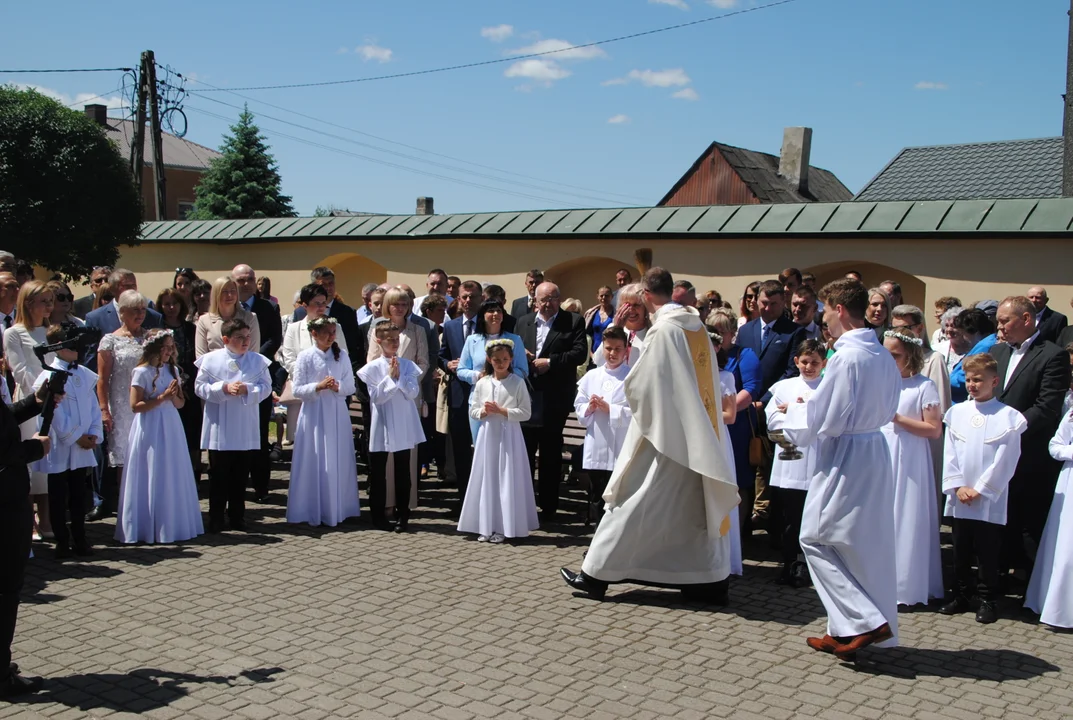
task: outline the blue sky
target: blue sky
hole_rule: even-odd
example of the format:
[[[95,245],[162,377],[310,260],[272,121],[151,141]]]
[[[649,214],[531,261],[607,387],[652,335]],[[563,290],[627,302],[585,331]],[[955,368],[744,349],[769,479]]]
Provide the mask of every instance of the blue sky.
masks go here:
[[[656,203],[712,140],[778,154],[784,125],[808,125],[814,129],[812,163],[834,171],[855,193],[904,146],[1052,136],[1061,134],[1068,20],[1063,0],[797,0],[788,4],[647,37],[522,61],[408,78],[313,88],[243,91],[280,164],[284,187],[302,215],[328,204],[364,211],[412,213],[417,195],[433,195],[439,212]],[[237,87],[328,81],[407,72],[572,46],[762,5],[768,0],[363,0],[316,2],[188,0],[183,3],[142,3],[138,12],[80,2],[7,4],[0,13],[9,31],[0,47],[0,68],[113,67],[136,65],[140,51],[153,48],[159,62],[216,87]],[[234,117],[242,98],[218,92],[187,98],[188,140],[217,148],[229,122],[204,113]],[[1,75],[0,82],[34,83],[74,103],[120,86],[120,72],[87,74]],[[450,178],[444,180],[354,157],[354,153]],[[265,114],[336,135],[330,137],[270,120]],[[347,127],[328,127],[293,111]],[[478,168],[428,151],[496,169]],[[276,132],[328,147],[314,147]],[[189,91],[208,87],[189,81]]]

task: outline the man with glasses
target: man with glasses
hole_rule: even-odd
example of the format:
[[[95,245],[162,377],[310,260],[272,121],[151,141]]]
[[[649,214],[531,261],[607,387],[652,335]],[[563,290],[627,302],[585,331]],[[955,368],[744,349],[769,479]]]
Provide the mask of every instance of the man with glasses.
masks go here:
[[[523,340],[530,367],[529,375],[534,392],[534,415],[542,421],[542,426],[522,428],[532,469],[536,475],[536,455],[539,449],[540,458],[538,503],[543,513],[542,522],[553,522],[558,509],[562,462],[563,432],[577,392],[577,367],[585,361],[588,353],[584,322],[581,316],[560,309],[560,289],[552,283],[545,282],[536,287],[534,297],[536,312],[520,317],[516,330]]]
[[[84,320],[92,310],[98,294],[106,284],[109,274],[112,272],[113,268],[109,266],[98,266],[93,268],[90,276],[89,285],[91,290],[90,294],[75,301],[73,308],[73,314],[79,318]]]

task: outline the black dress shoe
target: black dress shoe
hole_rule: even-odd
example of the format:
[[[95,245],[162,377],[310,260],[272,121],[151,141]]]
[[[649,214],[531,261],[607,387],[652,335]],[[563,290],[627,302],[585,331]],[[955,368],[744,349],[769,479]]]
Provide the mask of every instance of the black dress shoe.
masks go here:
[[[246,523],[244,519],[230,520],[230,529],[234,531],[243,532],[247,532],[247,527]]]
[[[270,494],[266,492],[255,496],[255,501],[259,504],[266,504],[270,502],[271,498]]]
[[[57,545],[54,552],[54,557],[58,560],[69,559],[73,557],[73,553],[70,547],[66,545]]]
[[[597,580],[587,575],[583,572],[575,573],[564,567],[560,569],[560,575],[568,585],[577,590],[587,594],[594,599],[599,600],[603,600],[608,586],[608,583]]]
[[[80,543],[75,545],[73,549],[74,555],[81,557],[85,557],[92,556],[94,553],[92,547],[87,543]]]
[[[223,522],[220,520],[210,520],[208,525],[207,532],[211,534],[217,534],[222,532],[223,528]]]
[[[97,506],[85,516],[85,520],[91,522],[98,521],[108,517],[112,514],[102,506]]]
[[[978,623],[985,624],[990,624],[998,621],[998,611],[993,601],[982,600],[976,614],[975,618]]]
[[[8,675],[0,680],[0,699],[10,698],[38,692],[42,688],[43,680],[40,678],[26,678],[13,671],[9,671]]]
[[[946,615],[955,615],[971,611],[971,605],[969,601],[966,597],[959,595],[949,602],[939,608],[939,613]]]

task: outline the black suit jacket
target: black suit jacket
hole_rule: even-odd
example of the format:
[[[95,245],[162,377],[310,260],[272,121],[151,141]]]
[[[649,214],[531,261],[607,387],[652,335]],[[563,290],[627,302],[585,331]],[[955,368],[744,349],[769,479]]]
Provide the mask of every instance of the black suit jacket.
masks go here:
[[[282,326],[282,319],[276,307],[270,302],[261,298],[254,298],[252,309],[258,320],[259,330],[261,341],[260,353],[271,360],[275,360],[275,356],[282,344],[283,337]]]
[[[514,300],[511,306],[510,315],[517,320],[532,312],[529,308],[529,296],[525,296]]]
[[[530,380],[534,391],[543,393],[545,422],[555,419],[565,420],[573,408],[573,404],[577,391],[577,367],[586,361],[588,350],[582,316],[561,309],[553,322],[540,353],[536,353],[537,341],[536,313],[527,314],[518,320],[516,331],[523,341],[527,351],[537,357],[550,360],[550,369],[542,375],[538,375],[530,368]]]
[[[1045,307],[1037,326],[1041,339],[1049,341],[1053,343],[1057,343],[1060,335],[1068,325],[1067,317],[1063,314],[1055,311],[1049,307]]]
[[[517,318],[511,315],[505,315],[503,319],[501,331],[504,332],[516,334]]]
[[[87,314],[92,311],[95,300],[95,295],[91,293],[90,295],[75,300],[73,304],[72,313],[77,317],[84,320]]]
[[[772,385],[782,379],[796,376],[798,371],[794,362],[794,355],[796,348],[804,338],[804,329],[785,317],[780,317],[775,321],[762,347],[761,340],[762,320],[758,318],[744,324],[739,330],[737,337],[737,344],[751,349],[759,358],[761,369],[761,381],[759,395],[755,400],[766,402],[769,397],[769,390]]]
[[[1057,465],[1051,458],[1047,447],[1059,424],[1065,392],[1070,388],[1070,368],[1068,355],[1056,344],[1037,338],[1016,367],[1009,381],[997,395],[1000,401],[1022,413],[1027,420],[1027,428],[1021,439],[1021,454],[1016,474],[1057,471]],[[999,387],[1002,387],[1010,362],[1012,350],[1008,344],[1001,342],[993,346],[990,352],[998,364]]]

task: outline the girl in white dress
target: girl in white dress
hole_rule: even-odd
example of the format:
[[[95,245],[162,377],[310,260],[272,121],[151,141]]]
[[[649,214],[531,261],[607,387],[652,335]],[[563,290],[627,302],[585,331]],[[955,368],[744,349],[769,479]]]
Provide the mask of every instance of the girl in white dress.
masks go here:
[[[314,346],[299,352],[291,378],[294,396],[302,402],[296,425],[287,509],[287,521],[291,523],[307,522],[314,526],[324,524],[333,527],[347,518],[359,516],[360,512],[352,427],[346,397],[355,393],[355,382],[349,355],[336,344],[337,320],[326,315],[307,322]]]
[[[944,596],[938,525],[935,520],[938,512],[930,441],[942,436],[942,404],[937,388],[931,380],[919,374],[924,362],[922,340],[894,329],[884,332],[884,345],[890,352],[901,372],[902,380],[898,409],[893,421],[882,428],[890,453],[895,484],[894,499],[897,600],[899,605],[911,606]]]
[[[734,456],[728,429],[736,420],[737,410],[736,398],[738,390],[733,372],[723,370],[727,360],[726,352],[722,350],[723,341],[721,333],[713,330],[715,326],[707,326],[710,328],[708,333],[716,353],[719,370],[723,424],[720,428],[720,439],[728,469],[736,476]],[[739,513],[736,509],[729,514],[730,522],[730,571],[732,575],[743,576],[743,559],[742,542],[740,528]]]
[[[1073,413],[1067,412],[1049,446],[1051,457],[1064,463],[1058,480],[1025,598],[1025,606],[1040,615],[1040,622],[1053,627],[1073,628],[1073,498]]]
[[[803,513],[811,476],[809,465],[812,453],[816,452],[817,443],[797,449],[802,457],[796,459],[782,458],[783,449],[779,446],[775,451],[769,484],[775,489],[774,499],[784,523],[781,531],[782,569],[778,582],[797,588],[809,586],[811,581],[799,540]],[[796,347],[794,361],[800,375],[776,382],[770,389],[771,397],[766,406],[765,410],[768,432],[782,431],[789,405],[807,402],[820,383],[826,362],[826,346],[820,339],[806,339]]]
[[[181,375],[176,363],[176,346],[170,330],[154,329],[146,335],[142,358],[132,375],[129,401],[133,415],[120,491],[119,510],[115,538],[121,543],[173,543],[189,540],[204,532],[197,490],[179,410],[185,402]]]
[[[478,381],[470,396],[470,416],[480,421],[471,472],[458,526],[460,532],[477,533],[479,542],[502,543],[505,538],[525,537],[539,526],[528,458],[520,424],[531,417],[531,408],[529,392],[523,380],[512,373],[514,349],[512,340],[502,339],[487,342],[485,376]]]

